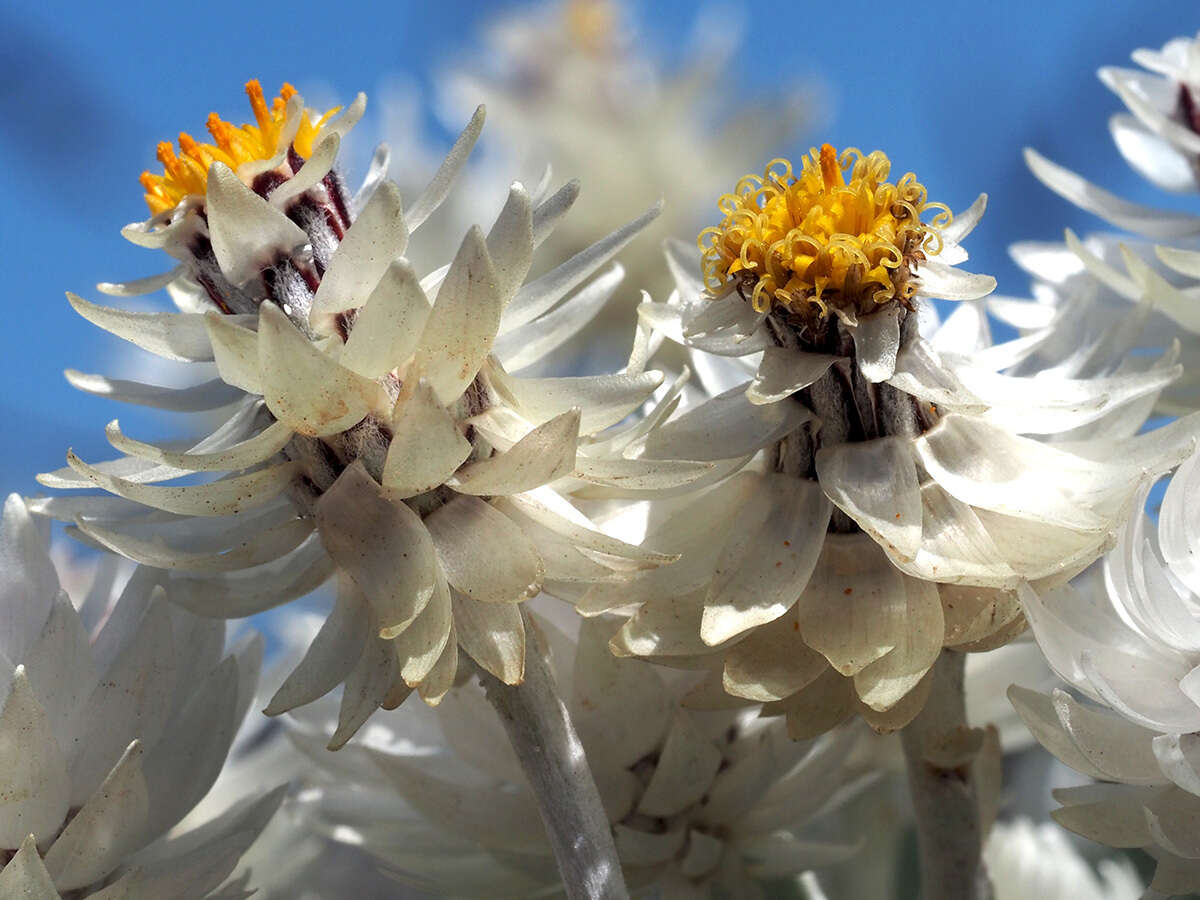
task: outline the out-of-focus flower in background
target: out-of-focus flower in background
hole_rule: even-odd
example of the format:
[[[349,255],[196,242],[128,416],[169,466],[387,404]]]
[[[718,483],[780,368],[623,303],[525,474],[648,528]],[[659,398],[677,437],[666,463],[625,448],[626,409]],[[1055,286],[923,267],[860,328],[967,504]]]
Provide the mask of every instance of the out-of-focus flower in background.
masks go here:
[[[875,741],[870,733],[851,727],[816,741],[791,741],[780,723],[757,719],[743,711],[697,713],[678,708],[679,678],[665,679],[643,662],[613,658],[606,644],[618,622],[595,619],[564,623],[577,639],[542,619],[542,638],[550,645],[558,679],[600,788],[629,884],[636,896],[761,898],[763,880],[793,878],[804,870],[844,860],[856,851],[855,841],[835,840],[837,807],[873,777]],[[498,721],[479,690],[463,686],[435,709],[410,708],[374,721],[333,760],[321,751],[333,722],[318,704],[299,712],[296,739],[326,771],[319,778],[315,817],[332,837],[364,848],[397,877],[441,895],[472,897],[525,897],[553,891],[558,877],[527,786]]]
[[[261,656],[261,641],[255,638],[226,649],[224,624],[195,616],[172,603],[156,571],[139,568],[120,585],[114,560],[102,564],[90,589],[72,599],[62,589],[43,534],[21,499],[14,494],[5,502],[0,541],[0,694],[0,757],[4,802],[0,807],[0,896],[45,898],[134,897],[146,900],[240,896],[241,880],[227,881],[240,856],[257,837],[280,803],[282,789],[263,793],[263,781],[234,797],[204,827],[167,834],[205,795],[218,776],[235,735],[253,697]]]
[[[467,185],[494,181],[497,173],[535,180],[548,164],[560,176],[581,178],[583,191],[574,213],[548,239],[547,259],[568,257],[639,212],[646,198],[664,197],[663,215],[619,257],[628,274],[626,285],[589,331],[587,340],[574,340],[562,351],[581,372],[603,369],[616,360],[634,327],[631,313],[641,289],[660,299],[672,288],[658,249],[663,238],[696,232],[705,219],[707,200],[744,170],[746,160],[774,156],[815,118],[818,103],[815,88],[796,79],[753,93],[738,75],[736,61],[759,38],[743,34],[742,23],[752,15],[729,7],[701,8],[680,46],[659,48],[635,34],[628,5],[608,0],[567,0],[504,13],[489,25],[475,48],[440,69],[438,83],[443,118],[455,122],[478,103],[486,103],[493,126],[482,142],[483,164],[465,177]],[[446,220],[458,229],[493,212],[486,194],[470,188],[457,194]],[[404,116],[384,139],[411,145],[412,117]]]

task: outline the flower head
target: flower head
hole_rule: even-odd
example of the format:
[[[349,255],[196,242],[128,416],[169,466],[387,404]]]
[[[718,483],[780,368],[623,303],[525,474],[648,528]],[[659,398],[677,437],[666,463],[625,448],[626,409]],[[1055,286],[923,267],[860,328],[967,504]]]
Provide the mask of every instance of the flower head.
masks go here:
[[[999,370],[1022,358],[1024,344],[993,345],[981,306],[967,302],[938,328],[923,297],[979,298],[995,281],[954,268],[966,256],[959,243],[983,214],[984,198],[940,228],[938,258],[912,261],[898,284],[881,280],[847,304],[845,283],[821,286],[823,308],[805,300],[802,316],[791,309],[802,292],[778,296],[756,309],[748,275],[742,292],[698,280],[696,253],[677,243],[667,247],[678,290],[667,302],[642,304],[642,318],[686,347],[709,397],[667,421],[643,442],[646,458],[709,460],[732,475],[686,498],[651,506],[646,543],[682,557],[668,569],[633,574],[629,586],[594,585],[577,603],[583,614],[636,610],[613,642],[614,651],[707,670],[707,697],[718,698],[720,691],[784,714],[798,737],[818,732],[858,712],[880,730],[900,728],[921,710],[929,685],[928,671],[944,648],[981,651],[1005,643],[1025,626],[1016,590],[1024,581],[1050,586],[1070,579],[1104,551],[1131,508],[1139,485],[1176,465],[1191,448],[1195,423],[1182,423],[1152,436],[1130,437],[1149,411],[1139,398],[1151,398],[1180,374],[1172,354],[1101,380],[1009,375]],[[1095,425],[1100,436],[1062,449],[1041,437],[1070,434]],[[828,249],[823,277],[838,271]],[[915,210],[903,219],[920,235]],[[825,209],[816,203],[806,215],[819,220]],[[744,242],[737,258],[755,261]]]
[[[891,161],[879,150],[867,156],[852,148],[839,153],[828,143],[803,158],[801,171],[796,175],[787,159],[769,162],[762,177],[750,175],[741,180],[732,194],[723,195],[718,204],[726,215],[719,226],[700,232],[705,287],[716,295],[733,285],[760,314],[779,308],[810,327],[836,312],[856,319],[891,301],[907,303],[918,290],[911,271],[918,262],[941,251],[940,231],[952,218],[947,206],[928,202],[927,191],[910,172],[894,184],[887,181]],[[920,216],[930,209],[939,210],[933,221],[924,223]]]
[[[83,316],[139,346],[171,359],[215,362],[219,380],[189,391],[119,386],[93,376],[82,384],[155,405],[189,409],[234,403],[233,416],[186,452],[133,439],[113,421],[106,433],[123,458],[92,466],[69,453],[69,468],[42,478],[51,487],[102,487],[123,499],[102,503],[53,498],[38,508],[73,521],[90,540],[167,571],[175,601],[209,616],[244,616],[308,593],[338,572],[338,601],[319,637],[268,707],[273,714],[314,699],[346,680],[340,744],[380,705],[398,705],[414,688],[436,703],[455,682],[459,649],[508,684],[522,679],[524,632],[517,604],[546,585],[607,580],[616,572],[669,560],[604,536],[547,485],[571,477],[600,488],[662,478],[680,485],[708,474],[708,464],[680,463],[667,472],[621,457],[621,431],[595,437],[641,405],[661,381],[661,373],[645,371],[646,335],[641,333],[620,375],[529,379],[516,373],[564,342],[599,309],[621,280],[619,267],[587,280],[657,214],[655,209],[528,283],[534,249],[571,205],[576,187],[530,192],[516,183],[490,232],[472,227],[449,262],[419,280],[405,254],[409,236],[442,202],[483,125],[480,108],[427,190],[405,209],[382,150],[358,195],[350,197],[333,165],[342,136],[363,111],[363,96],[338,115],[317,117],[294,95],[247,131],[258,143],[235,168],[214,155],[202,185],[171,181],[180,202],[125,232],[132,241],[166,249],[180,264],[163,278],[106,288],[120,295],[167,286],[181,313],[138,313],[101,307],[71,296]],[[195,473],[217,480],[173,486],[155,485]]]
[[[240,796],[204,829],[168,840],[163,838],[203,798],[216,779],[252,697],[262,650],[257,640],[226,651],[223,625],[171,605],[158,572],[138,568],[119,591],[111,590],[118,573],[112,559],[102,565],[93,588],[77,608],[61,589],[43,537],[22,500],[13,494],[5,503],[0,541],[0,617],[6,624],[0,635],[0,768],[4,773],[4,803],[0,805],[0,895],[7,897],[71,898],[131,896],[153,900],[228,895],[227,876],[279,806],[281,790],[252,799]]]

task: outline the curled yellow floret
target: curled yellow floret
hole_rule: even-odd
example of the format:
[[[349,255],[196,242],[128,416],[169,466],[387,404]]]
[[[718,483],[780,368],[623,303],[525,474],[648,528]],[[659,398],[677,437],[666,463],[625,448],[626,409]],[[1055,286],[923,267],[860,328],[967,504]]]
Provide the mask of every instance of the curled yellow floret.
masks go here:
[[[204,195],[207,185],[207,173],[213,162],[219,161],[235,169],[247,162],[271,159],[282,149],[279,145],[281,136],[287,132],[287,105],[297,91],[289,84],[284,84],[279,95],[268,104],[258,80],[250,80],[245,87],[255,119],[255,124],[234,125],[223,120],[214,112],[209,115],[206,126],[215,143],[199,143],[186,132],[179,135],[179,155],[169,141],[159,142],[156,156],[165,169],[162,175],[144,171],[139,180],[145,190],[145,199],[153,215],[172,209],[189,195]],[[304,110],[291,143],[300,156],[307,159],[312,153],[314,140],[321,128],[341,108],[333,108],[319,118]]]
[[[705,229],[699,236],[705,287],[718,295],[733,283],[761,314],[780,308],[798,316],[827,318],[834,309],[862,315],[891,300],[908,301],[918,288],[911,278],[914,264],[942,250],[941,230],[951,221],[951,211],[943,204],[929,202],[926,189],[908,172],[894,184],[887,181],[891,161],[879,150],[866,155],[851,147],[839,153],[826,143],[805,156],[798,174],[787,159],[771,160],[761,177],[749,174],[717,202],[725,216],[720,225]],[[921,215],[932,209],[936,213],[930,222],[922,222]]]

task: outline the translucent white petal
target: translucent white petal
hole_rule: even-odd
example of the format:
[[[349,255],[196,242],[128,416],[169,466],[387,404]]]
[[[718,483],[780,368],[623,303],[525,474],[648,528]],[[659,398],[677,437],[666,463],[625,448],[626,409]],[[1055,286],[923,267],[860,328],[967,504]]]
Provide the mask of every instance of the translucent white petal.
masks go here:
[[[510,188],[508,198],[487,237],[487,246],[496,271],[502,303],[507,304],[523,283],[531,265],[533,256],[533,211],[530,196],[521,184],[515,182]]]
[[[501,331],[506,332],[532,321],[553,307],[559,299],[580,284],[614,256],[661,213],[661,202],[630,222],[570,258],[545,275],[525,284],[508,305],[501,321]]]
[[[759,406],[750,402],[742,386],[715,397],[675,418],[650,435],[645,444],[645,455],[649,457],[709,461],[732,458],[752,453],[784,436],[812,418],[811,412],[801,404],[788,401]]]
[[[421,336],[415,364],[444,405],[454,402],[473,380],[487,357],[495,340],[502,307],[498,281],[481,231],[475,226],[467,234],[439,290]]]
[[[1109,118],[1110,133],[1121,155],[1140,175],[1163,189],[1174,192],[1196,191],[1196,175],[1189,158],[1167,140],[1146,128],[1134,117],[1124,114],[1117,114]]]
[[[140,846],[149,807],[149,792],[143,774],[143,745],[135,739],[127,748],[102,783],[71,820],[45,855],[46,866],[60,889],[69,890],[84,887],[112,871],[128,853]]]
[[[460,647],[480,666],[507,684],[518,684],[523,677],[526,641],[526,635],[520,606],[507,603],[480,603],[452,591],[453,612]]]
[[[321,333],[334,333],[330,319],[337,314],[363,305],[393,261],[403,253],[408,241],[408,228],[405,221],[399,187],[388,180],[382,184],[337,245],[315,294],[309,314],[309,324]]]
[[[423,521],[433,540],[442,569],[453,587],[475,601],[508,603],[524,601],[539,590],[545,573],[543,564],[536,550],[519,527],[493,506],[477,497],[461,494],[433,512]]]
[[[386,179],[391,159],[391,151],[387,144],[381,143],[376,148],[363,180],[351,201],[351,208],[355,215],[363,208],[377,189]]]
[[[377,636],[369,636],[362,652],[346,679],[339,710],[337,727],[328,744],[328,750],[338,750],[351,738],[376,709],[383,704],[391,689],[398,665],[391,641]]]
[[[316,504],[317,525],[323,544],[339,567],[353,578],[366,597],[374,613],[382,638],[393,638],[412,622],[430,600],[436,585],[437,562],[433,541],[421,520],[403,501],[393,497],[374,481],[358,461],[344,471]]]
[[[665,818],[678,813],[695,803],[709,790],[722,760],[721,753],[709,737],[702,731],[689,713],[681,710],[675,715],[652,776],[638,804],[637,811],[643,815]]]
[[[432,212],[436,210],[448,194],[461,169],[465,164],[483,127],[486,111],[481,104],[475,111],[471,119],[450,150],[430,183],[412,204],[406,217],[410,231],[416,231]]]
[[[533,238],[535,247],[543,243],[578,197],[580,190],[580,183],[578,179],[572,179],[566,183],[555,193],[538,204],[533,215]]]
[[[377,378],[407,362],[416,349],[430,312],[430,305],[409,262],[403,258],[392,263],[383,274],[357,315],[340,360],[343,366],[367,378]]]
[[[5,500],[0,528],[0,654],[16,664],[23,661],[29,648],[33,645],[51,611],[60,588],[57,573],[47,551],[47,542],[20,496],[11,493]]]
[[[828,497],[892,554],[909,559],[915,556],[921,544],[922,524],[922,500],[910,442],[907,438],[886,437],[873,440],[822,447],[815,456],[818,481]]]
[[[686,460],[630,459],[596,459],[579,455],[576,461],[574,475],[582,480],[603,487],[602,493],[593,492],[590,496],[618,497],[623,496],[636,496],[642,492],[658,493],[691,485],[712,476],[717,470],[712,463]]]
[[[52,880],[43,863],[36,845],[35,836],[30,832],[21,842],[18,850],[0,871],[0,896],[10,897],[21,900],[63,900],[55,887]]]
[[[533,364],[580,332],[582,328],[596,316],[607,303],[624,278],[624,268],[615,263],[609,270],[597,276],[556,309],[523,326],[503,332],[496,341],[494,352],[507,369],[516,371]]]
[[[968,273],[933,259],[921,263],[918,271],[919,295],[924,297],[954,300],[974,300],[986,296],[996,288],[996,280],[991,276]]]
[[[714,646],[750,629],[781,617],[796,601],[817,564],[832,508],[816,482],[783,475],[771,475],[762,477],[759,489],[766,494],[766,516],[757,510],[753,502],[742,507],[729,526],[729,538],[720,551],[713,580],[707,592],[700,633],[705,642]]]
[[[392,418],[393,437],[389,445],[382,475],[383,485],[401,497],[413,496],[432,489],[448,480],[470,455],[472,447],[463,435],[453,417],[437,400],[428,384],[411,379],[402,388]]]
[[[266,468],[244,475],[231,477],[205,484],[174,487],[144,485],[107,475],[86,463],[69,451],[67,458],[70,466],[98,486],[114,494],[150,507],[181,515],[208,516],[230,515],[266,502],[279,494],[290,484],[296,473],[295,463],[286,463]]]
[[[258,351],[264,401],[276,418],[301,434],[319,437],[339,432],[359,422],[372,410],[381,412],[387,408],[386,394],[380,385],[340,365],[334,357],[323,352],[298,330],[281,310],[270,301],[260,305]]]
[[[981,193],[976,199],[971,206],[955,215],[949,225],[941,229],[941,235],[944,242],[957,244],[962,242],[974,229],[982,218],[986,209],[988,197],[987,193]]]
[[[882,657],[855,674],[855,688],[862,702],[874,710],[887,710],[896,706],[921,680],[933,665],[942,649],[944,634],[944,620],[937,585],[927,581],[904,577],[903,581],[904,601],[902,624],[894,635],[896,646]]]
[[[835,669],[844,675],[854,675],[895,647],[907,625],[905,619],[908,604],[903,575],[893,566],[874,541],[865,535],[830,535],[826,537],[818,563],[796,605],[801,634],[808,645],[824,655]]]
[[[285,447],[294,432],[284,423],[276,422],[260,431],[252,437],[224,449],[211,452],[178,452],[130,438],[121,432],[118,420],[112,420],[105,429],[106,438],[116,450],[172,468],[194,471],[213,471],[246,469],[267,461]]]
[[[279,254],[289,254],[309,241],[306,234],[283,213],[246,186],[237,175],[224,164],[217,162],[210,167],[207,182],[206,206],[209,232],[215,257],[223,273],[235,286],[244,284],[273,262]]]
[[[858,325],[851,330],[856,352],[857,363],[864,378],[873,383],[884,381],[891,377],[894,372],[900,343],[899,304],[893,304],[880,311],[859,318]]]
[[[1086,707],[1078,703],[1065,691],[1055,690],[1052,696],[1055,711],[1063,728],[1078,748],[1095,768],[1102,772],[1101,779],[1131,784],[1161,784],[1163,775],[1151,746],[1151,733],[1145,729],[1125,721],[1110,711]]]
[[[768,404],[782,400],[816,382],[839,358],[828,354],[804,353],[777,347],[766,348],[753,380],[746,392],[747,398],[754,404]]]
[[[738,697],[759,702],[777,701],[796,693],[817,679],[829,667],[825,657],[808,646],[800,635],[798,619],[794,611],[758,628],[726,652],[722,680],[725,691]]]
[[[416,685],[428,676],[440,660],[452,635],[453,616],[450,590],[445,578],[439,574],[435,591],[429,602],[412,624],[396,637],[392,643],[403,680],[410,686]]]
[[[175,313],[135,312],[100,306],[69,292],[67,297],[74,310],[90,322],[124,340],[165,359],[188,362],[213,360],[214,354],[205,325],[203,315],[195,313]]]
[[[221,379],[216,379],[185,388],[175,388],[146,384],[136,381],[113,379],[100,375],[84,373],[68,368],[64,373],[67,381],[77,389],[118,402],[135,404],[155,408],[184,412],[206,411],[230,404],[244,396],[243,390],[228,384]]]
[[[34,694],[43,705],[58,747],[69,747],[75,738],[78,715],[96,685],[98,677],[87,633],[67,594],[60,592],[40,634],[25,658],[25,670]]]
[[[4,772],[5,803],[0,808],[0,842],[7,846],[20,846],[26,835],[33,834],[48,838],[56,833],[68,811],[71,786],[63,754],[55,738],[46,711],[35,695],[23,666],[17,666],[7,698],[0,712],[0,771]]]
[[[179,265],[167,272],[156,275],[120,283],[114,283],[102,282],[97,284],[97,289],[110,296],[118,296],[125,297],[149,294],[161,289],[171,282],[184,275],[187,271],[183,265]]]
[[[1151,208],[1124,200],[1100,188],[1067,169],[1052,162],[1030,148],[1026,148],[1024,154],[1026,163],[1035,176],[1048,187],[1074,204],[1117,226],[1155,238],[1172,238],[1188,236],[1200,232],[1200,218],[1191,214]]]
[[[506,378],[500,384],[521,416],[535,424],[539,424],[577,407],[582,411],[580,429],[582,434],[592,434],[619,422],[639,407],[662,382],[663,373],[655,371],[636,374],[597,375],[559,378]]]
[[[334,606],[321,628],[307,648],[303,657],[273,696],[264,711],[265,715],[274,716],[319,699],[342,682],[356,663],[369,635],[369,611],[362,593],[341,579]]]
[[[218,371],[223,381],[250,394],[261,394],[263,390],[260,366],[257,333],[236,323],[232,317],[215,312],[208,312],[203,319]]]
[[[570,473],[574,467],[580,420],[580,410],[574,409],[536,427],[504,453],[461,467],[449,483],[460,492],[481,495],[513,494],[546,484]]]
[[[452,616],[445,647],[435,663],[418,687],[419,694],[426,704],[437,707],[454,685],[458,669],[458,641],[457,630]]]

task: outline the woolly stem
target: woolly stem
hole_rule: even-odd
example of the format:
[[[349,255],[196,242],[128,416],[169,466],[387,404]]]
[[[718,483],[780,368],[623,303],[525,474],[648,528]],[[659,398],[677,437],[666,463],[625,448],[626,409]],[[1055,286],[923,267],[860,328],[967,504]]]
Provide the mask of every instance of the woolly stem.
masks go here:
[[[509,686],[477,666],[478,673],[487,696],[500,717],[518,759],[534,793],[569,900],[629,900],[609,823],[582,747],[556,685],[545,654],[535,638],[539,629],[523,610],[528,640],[523,683]]]
[[[965,654],[944,649],[934,667],[930,695],[922,712],[900,733],[907,764],[908,781],[917,823],[923,900],[990,900],[993,894],[981,859],[982,830],[978,788],[972,765],[982,745],[983,732],[967,727],[963,684]]]

